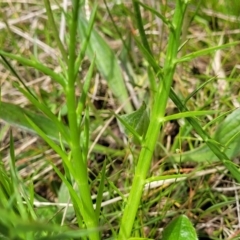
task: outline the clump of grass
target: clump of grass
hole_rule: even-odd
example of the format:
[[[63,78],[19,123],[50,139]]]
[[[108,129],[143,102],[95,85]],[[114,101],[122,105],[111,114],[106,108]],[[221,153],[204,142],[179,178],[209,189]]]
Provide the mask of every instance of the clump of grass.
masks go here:
[[[39,27],[35,33],[38,38],[32,40],[33,45],[24,49],[15,38],[12,45],[8,45],[0,52],[4,69],[15,90],[14,95],[23,97],[12,105],[8,93],[9,83],[3,85],[0,117],[10,124],[39,135],[43,141],[27,147],[26,156],[17,154],[17,141],[21,136],[10,133],[10,155],[3,149],[4,158],[10,161],[10,167],[1,164],[1,213],[4,218],[0,221],[2,237],[6,239],[132,239],[172,239],[181,238],[198,239],[194,228],[209,230],[200,223],[207,220],[212,215],[223,215],[222,219],[226,224],[221,229],[215,226],[215,231],[210,233],[213,237],[230,236],[226,234],[227,223],[235,221],[230,215],[235,213],[231,206],[234,202],[233,194],[227,196],[220,191],[217,184],[226,187],[232,179],[240,181],[238,166],[232,161],[239,153],[236,149],[239,138],[239,126],[238,110],[232,112],[234,100],[228,97],[228,83],[239,77],[237,67],[229,74],[217,64],[227,62],[230,57],[224,50],[234,51],[239,43],[230,38],[226,40],[215,37],[219,26],[224,26],[220,16],[211,15],[206,8],[208,3],[203,2],[197,6],[192,5],[190,1],[179,0],[173,3],[152,6],[134,0],[129,9],[123,4],[110,7],[106,4],[101,7],[84,5],[79,1],[73,1],[71,7],[66,11],[52,12],[60,6],[53,6],[46,0],[44,4],[49,29]],[[37,174],[45,171],[49,167],[61,186],[47,185],[48,190],[53,187],[57,203],[48,203],[36,193],[36,181],[46,187],[41,178],[36,178]],[[25,163],[22,158],[31,157],[31,153],[41,155],[35,165],[32,162],[38,169],[24,179],[18,174]],[[68,31],[63,40],[59,35],[59,23],[60,13],[66,18]],[[110,44],[114,38],[122,48],[114,52],[94,27],[95,22],[98,26],[98,30],[106,35]],[[11,33],[23,34],[8,21],[6,34]],[[210,37],[195,38],[199,28],[214,35]],[[1,136],[8,145],[6,133],[9,129],[7,125],[1,132]],[[91,7],[91,14],[84,16],[85,7]],[[133,19],[128,21],[129,31],[126,35],[126,16]],[[32,26],[18,23],[25,31]],[[109,19],[105,21],[103,10],[107,9]],[[35,77],[37,83],[32,86],[29,81]],[[51,152],[57,154],[58,167]],[[45,19],[36,19],[42,24],[47,24]],[[25,107],[21,108],[16,105],[23,102]],[[221,89],[216,84],[225,84]],[[125,131],[126,135],[122,132],[120,124]],[[231,230],[234,237],[234,229],[228,226]],[[153,35],[157,28],[158,35]],[[175,110],[168,109],[174,105]],[[43,14],[37,11],[36,16]]]

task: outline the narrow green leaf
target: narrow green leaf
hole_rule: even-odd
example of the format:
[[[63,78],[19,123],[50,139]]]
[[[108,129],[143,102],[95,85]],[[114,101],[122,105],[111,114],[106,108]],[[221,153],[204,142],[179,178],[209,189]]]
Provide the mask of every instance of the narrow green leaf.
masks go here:
[[[234,111],[236,110],[234,109],[232,110],[230,110],[223,113],[216,117],[206,124],[203,128],[204,130],[207,129],[207,128],[215,123],[217,123],[221,121],[225,116],[227,116]]]
[[[130,237],[132,238],[128,238],[128,240],[154,240],[149,238],[133,237]]]
[[[48,25],[51,29],[53,32],[52,36],[53,36],[57,44],[59,50],[61,51],[62,57],[64,60],[66,64],[68,60],[68,58],[67,53],[65,48],[59,36],[59,32],[54,19],[53,12],[51,8],[51,5],[49,0],[44,0],[44,3],[46,11],[48,18]]]
[[[184,102],[184,105],[186,105],[189,100],[199,91],[209,83],[212,81],[217,79],[217,77],[213,76],[215,77],[210,78],[210,79],[203,83],[191,93],[187,96]]]
[[[87,54],[91,61],[96,54],[96,65],[99,71],[107,81],[109,86],[113,93],[117,98],[120,103],[125,103],[124,110],[128,113],[132,112],[132,107],[129,101],[127,101],[128,95],[126,88],[118,62],[116,57],[114,53],[107,44],[103,38],[99,35],[97,31],[93,29],[91,34],[90,39],[87,50]],[[81,15],[78,22],[79,23],[78,27],[80,35],[81,41],[84,41],[88,34],[88,24],[86,20]]]
[[[170,29],[174,29],[173,28],[171,21],[170,21],[165,17],[158,11],[156,9],[152,8],[147,5],[142,3],[143,2],[137,1],[136,2],[144,8],[148,10],[152,13],[156,15],[158,17],[168,26],[169,26]]]
[[[188,240],[186,239],[193,240],[197,240],[198,238],[196,232],[189,219],[185,215],[181,215],[175,219],[165,228],[163,232],[163,236],[162,240]]]
[[[77,111],[77,115],[81,118],[84,107],[86,101],[87,95],[89,90],[92,77],[95,64],[95,56],[94,56],[90,66],[88,70],[87,75],[86,75],[83,87],[81,96],[78,104]],[[81,121],[82,120],[79,120],[79,124]]]
[[[63,124],[46,105],[38,100],[35,96],[19,86],[16,86],[16,87],[33,105],[39,110],[46,115],[53,124],[55,124],[59,134],[59,139],[61,137],[67,141],[68,143],[70,138],[68,130]]]
[[[202,212],[199,217],[201,219],[205,217],[205,216],[209,216],[212,212],[217,211],[222,208],[234,204],[235,200],[230,200],[226,201],[214,204]]]
[[[196,122],[194,118],[187,118],[187,120],[193,127],[196,131],[206,143],[207,145],[219,160],[222,162],[232,175],[237,181],[238,182],[240,182],[240,176],[238,168],[235,165],[229,164],[229,159],[225,152],[221,151],[221,150],[216,144],[212,143],[211,139],[209,136],[203,129],[197,121]],[[185,111],[187,110],[186,106],[183,105],[179,99],[179,97],[174,93],[176,92],[172,91],[170,92],[170,96],[174,103],[176,104],[180,111]]]
[[[139,3],[138,1],[132,1],[132,3],[134,11],[134,17],[136,21],[136,23],[141,39],[141,41],[143,45],[149,53],[152,53],[148,40],[148,39],[145,32],[144,25],[140,8]]]
[[[152,66],[148,66],[148,75],[150,87],[151,95],[152,95],[151,99],[154,99],[155,97],[156,91],[157,93],[157,88],[156,77],[151,67]]]
[[[2,59],[3,59],[3,61],[6,66],[10,71],[18,80],[19,81],[18,84],[18,86],[20,82],[22,85],[29,94],[32,94],[31,90],[28,87],[17,72],[8,59],[4,57],[4,56],[0,54]],[[13,84],[13,85],[17,85],[14,81]]]
[[[26,66],[32,67],[51,77],[52,79],[53,80],[58,83],[62,86],[65,86],[65,81],[63,77],[59,74],[56,73],[38,61],[36,60],[30,60],[26,58],[13,54],[5,52],[1,50],[0,51],[0,55],[2,55],[6,57],[8,57],[19,62],[20,63]]]
[[[3,161],[0,161],[0,191],[0,195],[1,199],[9,199],[10,196],[13,192],[13,183],[8,175],[8,172],[5,167]],[[4,198],[3,196],[4,194]]]
[[[98,190],[96,202],[96,208],[95,210],[96,214],[96,218],[99,219],[100,219],[100,214],[102,199],[103,198],[104,186],[106,175],[105,176],[106,172],[106,161],[105,159],[101,172],[101,178]]]
[[[226,149],[223,148],[224,151],[229,158],[229,159],[233,159],[235,157],[240,154],[239,141],[240,143],[240,108],[238,108],[226,117],[224,121],[218,127],[214,136],[214,139],[222,145],[225,146],[227,145]],[[202,162],[207,161],[211,162],[213,161],[217,161],[218,159],[212,151],[205,145],[207,144],[204,144],[200,147],[195,149],[181,154],[177,154],[173,156],[169,157],[169,159],[171,159],[175,161],[183,161],[181,162],[187,161]],[[228,141],[231,140],[230,142]]]
[[[83,159],[86,164],[88,160],[89,145],[90,141],[90,125],[89,110],[89,106],[87,106],[85,110],[84,126],[83,137],[82,136],[83,142],[82,140],[83,146]]]
[[[66,154],[52,139],[48,137],[40,127],[36,125],[36,124],[29,116],[25,115],[25,116],[27,120],[30,124],[32,127],[43,140],[45,140],[46,143],[59,155],[67,166],[68,168],[72,170],[71,167],[70,162],[69,164],[68,158]]]
[[[75,65],[75,75],[78,74],[79,70],[81,64],[83,59],[84,59],[87,47],[89,43],[91,34],[93,27],[96,14],[97,9],[97,5],[94,5],[91,10],[91,15],[89,20],[88,29],[86,31],[85,39],[83,40],[81,44],[81,48],[76,60]],[[95,59],[95,54],[94,57]],[[93,59],[92,60],[93,62]]]
[[[49,236],[45,237],[41,237],[34,240],[61,240],[78,239],[87,239],[87,236],[91,233],[95,231],[91,229],[85,230],[86,229],[82,229],[80,230],[73,230],[65,231],[61,233],[60,230],[53,235],[54,234],[49,234]]]
[[[172,175],[163,175],[165,176],[160,175],[151,177],[145,180],[145,184],[151,183],[152,182],[165,180],[174,179],[177,181],[177,179],[182,178],[182,179],[190,177],[191,174],[174,174]]]
[[[79,217],[81,218],[81,216],[80,212],[82,212],[84,211],[83,207],[82,202],[76,191],[73,187],[69,182],[59,170],[52,162],[49,162],[49,163],[53,168],[59,177],[60,177],[62,181],[65,186],[63,186],[63,188],[66,194],[66,188],[69,191],[71,198],[72,201],[74,206],[75,214]],[[60,199],[66,199],[66,196],[61,196],[62,198]],[[69,214],[71,211],[72,210],[69,210]],[[73,170],[72,173],[74,173]]]
[[[193,111],[183,112],[179,113],[164,117],[165,118],[160,119],[161,122],[165,122],[167,121],[174,120],[182,118],[192,117],[208,115],[214,114],[218,111],[212,110],[207,110],[205,111]]]
[[[210,53],[217,50],[228,48],[235,45],[239,45],[240,42],[238,41],[234,42],[233,42],[225,44],[218,46],[216,46],[200,50],[184,56],[181,58],[176,60],[176,63],[184,62],[189,61],[197,57],[199,57]]]
[[[157,76],[158,77],[162,77],[162,69],[159,65],[155,60],[153,57],[146,48],[142,45],[140,41],[135,37],[136,38],[134,38],[137,45],[139,49],[143,55],[145,59],[153,69],[155,73]]]
[[[14,140],[12,135],[12,131],[10,131],[10,173],[11,179],[13,186],[13,191],[11,194],[11,198],[13,198],[14,199],[12,203],[14,205],[12,205],[13,207],[17,206],[17,208],[22,218],[23,219],[27,219],[27,212],[22,200],[23,198],[23,190],[21,186],[21,181],[19,178],[19,176],[15,166],[16,162],[15,151],[14,144]]]

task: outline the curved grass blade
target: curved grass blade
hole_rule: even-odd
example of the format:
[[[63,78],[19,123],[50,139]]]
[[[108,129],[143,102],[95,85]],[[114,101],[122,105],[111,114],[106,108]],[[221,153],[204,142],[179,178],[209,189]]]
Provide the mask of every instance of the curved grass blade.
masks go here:
[[[199,91],[209,83],[214,80],[218,78],[214,76],[214,77],[211,78],[202,84],[196,89],[185,98],[184,105],[186,105],[189,100]]]
[[[24,82],[17,72],[16,72],[14,68],[11,64],[4,56],[0,54],[2,59],[3,59],[3,61],[7,68],[9,68],[9,69],[12,73],[18,80],[23,86],[29,94],[33,95],[29,88],[28,87]],[[33,97],[35,97],[34,95]]]
[[[89,90],[92,77],[95,64],[95,55],[94,57],[89,68],[86,76],[85,79],[82,90],[82,93],[78,103],[77,110],[77,115],[78,115],[80,119],[79,118],[78,122],[81,123],[81,118],[84,108],[85,102],[86,104],[87,95]]]
[[[232,159],[240,154],[239,141],[240,143],[240,108],[238,108],[226,117],[224,121],[219,125],[213,138],[213,139],[217,141],[222,145],[227,147],[222,149],[230,159]],[[198,148],[181,154],[177,154],[168,158],[169,159],[179,162],[179,161],[183,162],[185,161],[202,162],[206,161],[210,162],[217,161],[218,159],[215,155],[209,148],[206,144],[203,144],[202,146]]]
[[[219,111],[213,110],[208,110],[204,111],[205,110],[201,111],[190,111],[182,112],[175,114],[167,116],[161,119],[159,119],[159,121],[164,122],[178,119],[183,118],[192,117],[208,115],[214,114]]]
[[[61,86],[65,86],[65,81],[63,77],[61,75],[56,73],[36,60],[30,60],[26,58],[13,54],[5,52],[1,50],[0,51],[0,55],[4,56],[5,57],[9,57],[9,58],[17,61],[25,66],[32,67],[49,76],[56,82],[60,84]]]
[[[79,69],[83,59],[84,59],[87,47],[88,46],[91,34],[91,31],[92,33],[95,18],[97,9],[97,5],[93,5],[95,6],[91,9],[91,15],[89,20],[88,29],[86,31],[86,35],[84,40],[83,40],[81,44],[81,48],[76,60],[75,65],[75,75],[78,74]],[[95,59],[95,54],[94,57]],[[92,60],[91,63],[93,60],[92,58]]]
[[[68,58],[67,53],[65,48],[61,40],[60,39],[57,26],[56,25],[51,7],[50,1],[48,0],[44,0],[44,3],[47,15],[48,16],[49,26],[51,26],[51,28],[53,32],[53,36],[57,44],[58,48],[60,51],[63,58],[66,64],[68,60]]]
[[[206,55],[212,52],[217,50],[222,49],[228,48],[232,46],[239,45],[240,42],[238,41],[234,42],[233,42],[225,44],[218,46],[211,47],[197,51],[194,52],[190,54],[186,55],[179,59],[177,59],[175,63],[177,63],[189,61],[193,59],[201,56]]]
[[[103,196],[104,189],[104,185],[106,178],[106,160],[105,160],[101,171],[101,175],[100,182],[97,195],[96,203],[96,207],[95,211],[97,219],[101,219],[100,218],[101,205]]]
[[[149,5],[143,4],[143,3],[139,1],[134,1],[136,2],[140,5],[147,10],[148,10],[162,20],[171,30],[175,28],[172,25],[171,21],[170,21],[160,13],[160,12],[153,8],[148,6]]]
[[[68,169],[71,169],[70,162],[69,164],[68,157],[64,151],[50,138],[44,133],[40,127],[36,125],[36,123],[32,121],[32,120],[29,116],[25,115],[26,118],[29,123],[32,127],[42,139],[44,139],[55,152],[61,157],[64,162],[68,167]]]
[[[69,133],[67,127],[66,128],[63,124],[45,104],[39,101],[34,95],[29,93],[29,91],[27,91],[24,89],[18,86],[16,86],[20,93],[21,92],[34,106],[49,118],[49,120],[55,124],[57,129],[58,129],[59,134],[57,134],[68,142],[70,141]]]

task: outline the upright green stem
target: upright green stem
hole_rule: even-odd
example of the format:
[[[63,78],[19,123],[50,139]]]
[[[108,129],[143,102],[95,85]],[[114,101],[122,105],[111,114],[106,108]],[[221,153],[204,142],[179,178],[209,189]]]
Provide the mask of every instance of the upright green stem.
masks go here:
[[[160,83],[158,91],[156,95],[153,107],[148,130],[145,138],[143,142],[132,186],[130,193],[123,216],[120,228],[118,239],[123,240],[130,238],[134,222],[140,202],[145,181],[147,174],[149,170],[154,149],[155,148],[159,132],[161,125],[160,119],[164,117],[167,102],[170,90],[172,84],[172,80],[175,68],[174,60],[176,59],[177,55],[178,48],[180,45],[180,37],[183,19],[187,4],[186,5],[186,1],[181,0],[177,0],[175,12],[173,17],[172,24],[173,28],[170,33],[168,47],[166,55],[165,64],[163,70],[163,78]]]
[[[80,197],[82,205],[81,213],[83,217],[85,223],[88,229],[90,230],[89,237],[92,240],[99,240],[99,234],[96,230],[95,232],[90,231],[97,228],[98,224],[92,202],[91,195],[90,187],[88,183],[88,179],[87,166],[86,162],[84,162],[82,154],[82,150],[80,140],[80,129],[77,122],[77,116],[76,111],[77,105],[75,91],[75,76],[76,46],[76,35],[78,20],[78,12],[80,1],[76,0],[73,3],[73,11],[72,22],[70,28],[69,58],[68,61],[68,80],[67,85],[65,90],[66,94],[68,111],[68,116],[70,132],[71,141],[70,145],[71,149],[73,169],[74,169],[73,176],[77,183],[80,193]]]

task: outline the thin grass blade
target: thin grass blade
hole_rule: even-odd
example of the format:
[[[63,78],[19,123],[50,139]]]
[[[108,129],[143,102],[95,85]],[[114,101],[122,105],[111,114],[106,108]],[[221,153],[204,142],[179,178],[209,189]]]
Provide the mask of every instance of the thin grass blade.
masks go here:
[[[222,49],[228,48],[232,46],[239,45],[240,43],[239,41],[235,41],[237,42],[233,42],[221,45],[208,48],[193,52],[193,53],[186,55],[181,58],[176,60],[176,63],[184,62],[189,61],[195,58],[212,53],[214,51]]]
[[[17,61],[25,66],[32,67],[47,75],[51,77],[51,79],[58,83],[62,86],[65,86],[65,81],[63,77],[59,74],[56,73],[36,60],[30,60],[20,56],[2,51],[1,49],[0,51],[0,55],[2,55],[5,57],[9,57],[9,58]]]
[[[167,116],[161,119],[159,119],[159,121],[164,122],[178,119],[183,118],[194,117],[199,116],[203,116],[215,114],[219,111],[211,110],[207,110],[205,111],[193,111],[183,112]]]
[[[221,123],[217,129],[213,139],[219,142],[222,146],[226,146],[227,145],[226,149],[224,151],[226,155],[227,155],[229,159],[232,159],[240,154],[239,141],[240,143],[240,109],[237,109],[227,116],[225,120]],[[205,144],[200,147],[190,151],[181,154],[177,154],[168,158],[179,162],[179,161],[186,162],[184,161],[203,162],[210,162],[217,161],[218,159],[215,155],[208,147],[205,142]]]
[[[102,199],[103,197],[104,187],[106,175],[106,161],[105,159],[101,172],[101,177],[99,186],[97,195],[96,204],[96,210],[95,208],[96,218],[99,219],[100,219],[100,215]]]
[[[65,152],[53,141],[39,128],[39,126],[35,125],[37,124],[33,122],[29,116],[25,115],[26,118],[29,123],[39,136],[50,146],[55,152],[59,154],[59,155],[62,159],[69,169],[71,169],[71,166],[68,160],[68,158]]]
[[[16,86],[21,93],[37,108],[35,109],[41,110],[49,119],[51,121],[55,124],[58,131],[59,138],[64,139],[68,142],[70,141],[70,138],[68,128],[65,126],[63,124],[51,111],[44,103],[40,102],[37,98],[32,95],[34,94],[30,94],[29,91],[26,91],[22,88],[18,86]]]
[[[126,100],[129,98],[126,88],[122,75],[122,73],[118,63],[118,61],[114,53],[110,48],[102,37],[98,34],[96,30],[93,29],[91,35],[90,39],[86,53],[91,61],[96,54],[96,65],[99,71],[103,76],[106,80],[110,88],[120,103],[126,102],[124,109],[128,114],[133,110],[131,105],[129,101]],[[84,18],[80,16],[78,28],[81,40],[84,41],[88,35],[88,22]]]

